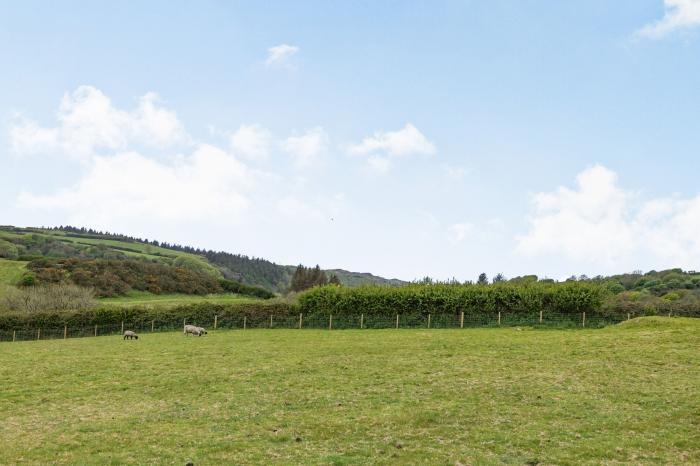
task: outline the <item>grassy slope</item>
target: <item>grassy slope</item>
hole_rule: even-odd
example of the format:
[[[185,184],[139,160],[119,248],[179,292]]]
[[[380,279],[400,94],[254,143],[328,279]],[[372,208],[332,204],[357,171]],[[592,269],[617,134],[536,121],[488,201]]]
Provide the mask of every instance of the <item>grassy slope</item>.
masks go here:
[[[30,464],[184,464],[189,457],[198,465],[225,464],[521,464],[538,461],[547,464],[700,464],[700,367],[697,363],[697,349],[700,344],[700,321],[688,319],[653,319],[602,330],[544,331],[506,329],[333,331],[266,330],[213,332],[203,338],[186,338],[177,333],[144,335],[137,341],[123,341],[115,337],[1,344],[0,445],[4,462]]]
[[[15,285],[20,278],[25,269],[27,262],[13,261],[4,259],[0,259],[0,298],[2,298],[9,286]]]
[[[126,296],[99,299],[99,302],[105,304],[126,306],[151,304],[161,306],[172,306],[182,304],[205,302],[214,303],[248,302],[261,301],[257,298],[235,294],[212,294],[203,296],[199,295],[170,294],[156,295],[146,292],[132,291]]]

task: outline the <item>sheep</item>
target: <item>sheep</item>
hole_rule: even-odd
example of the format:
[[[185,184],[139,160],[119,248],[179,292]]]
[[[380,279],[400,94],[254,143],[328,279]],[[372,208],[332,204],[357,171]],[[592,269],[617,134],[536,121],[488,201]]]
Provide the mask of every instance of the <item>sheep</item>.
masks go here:
[[[134,331],[128,330],[124,332],[123,340],[129,339],[138,339],[138,336]]]
[[[204,328],[195,326],[193,325],[185,325],[183,334],[184,333],[186,337],[189,333],[190,334],[194,336],[202,336],[203,334],[207,334],[206,330]]]

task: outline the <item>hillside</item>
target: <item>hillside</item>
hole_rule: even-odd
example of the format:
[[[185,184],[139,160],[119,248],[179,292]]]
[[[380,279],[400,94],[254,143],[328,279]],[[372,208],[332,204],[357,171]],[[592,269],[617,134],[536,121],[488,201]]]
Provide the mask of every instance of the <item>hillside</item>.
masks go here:
[[[52,229],[38,228],[19,228],[11,226],[0,226],[0,258],[27,261],[43,258],[64,258],[113,260],[138,259],[170,266],[182,267],[220,279],[224,278],[237,281],[247,285],[258,286],[280,293],[288,289],[295,266],[277,264],[269,260],[221,251],[214,251],[153,240],[142,239],[121,234],[99,232],[89,229],[66,226]],[[376,284],[397,286],[406,283],[395,279],[387,279],[367,273],[348,272],[339,268],[328,271],[336,274],[343,285],[352,286],[367,284]]]

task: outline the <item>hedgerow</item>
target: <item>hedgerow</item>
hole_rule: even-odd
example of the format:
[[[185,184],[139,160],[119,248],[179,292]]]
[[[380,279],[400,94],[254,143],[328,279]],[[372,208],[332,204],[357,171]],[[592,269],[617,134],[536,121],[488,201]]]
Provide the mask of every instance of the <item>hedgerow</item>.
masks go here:
[[[601,285],[582,282],[569,282],[560,284],[538,283],[526,285],[501,284],[485,285],[433,284],[425,285],[414,284],[401,287],[366,286],[354,288],[332,286],[318,287],[304,293],[299,298],[300,311],[310,315],[318,313],[345,315],[364,313],[368,315],[377,314],[452,314],[464,312],[468,316],[473,316],[499,312],[524,313],[547,311],[566,314],[583,312],[594,313],[599,311],[609,291]]]
[[[153,322],[158,326],[171,325],[176,328],[185,321],[200,325],[210,326],[216,315],[220,326],[241,326],[244,316],[251,327],[268,321],[270,315],[280,318],[293,318],[298,312],[294,305],[280,301],[259,301],[261,302],[216,304],[208,303],[195,303],[166,308],[147,306],[121,307],[105,307],[75,311],[4,312],[0,313],[0,330],[29,329],[38,328],[81,327],[117,325],[123,322],[136,327],[145,326]]]

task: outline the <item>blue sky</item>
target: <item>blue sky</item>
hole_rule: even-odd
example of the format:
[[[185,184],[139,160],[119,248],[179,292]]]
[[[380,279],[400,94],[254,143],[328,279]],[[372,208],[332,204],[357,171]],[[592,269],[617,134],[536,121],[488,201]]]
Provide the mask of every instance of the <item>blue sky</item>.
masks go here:
[[[473,279],[481,272],[511,276],[529,273],[558,278],[584,273],[590,275],[669,267],[700,268],[700,191],[697,180],[700,139],[700,0],[641,0],[548,2],[491,0],[450,2],[128,2],[95,6],[84,2],[17,2],[0,6],[0,223],[27,226],[73,224],[264,257],[284,264],[319,264],[407,279],[422,277]]]

